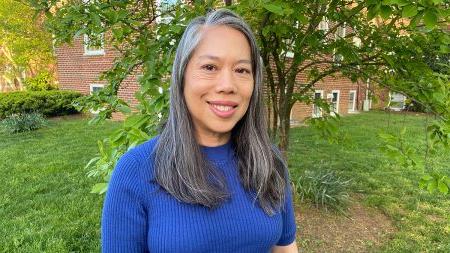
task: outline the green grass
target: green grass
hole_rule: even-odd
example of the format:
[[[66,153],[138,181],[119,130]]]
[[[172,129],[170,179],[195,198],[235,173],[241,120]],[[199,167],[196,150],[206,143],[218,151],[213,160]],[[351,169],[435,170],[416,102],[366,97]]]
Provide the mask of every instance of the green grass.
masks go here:
[[[432,194],[419,189],[418,182],[424,172],[421,167],[414,169],[406,169],[386,157],[378,148],[383,143],[376,133],[381,131],[397,134],[405,125],[407,129],[407,143],[418,149],[418,162],[423,165],[425,146],[425,117],[421,115],[411,115],[389,114],[382,112],[371,112],[342,118],[339,131],[344,143],[331,144],[319,138],[312,129],[304,127],[295,128],[291,130],[291,149],[289,153],[289,161],[292,177],[300,174],[303,170],[322,169],[335,170],[347,178],[352,178],[351,192],[363,194],[364,198],[364,204],[380,209],[394,221],[397,232],[376,251],[387,252],[450,252],[450,195],[444,196],[436,193]],[[429,159],[432,167],[443,174],[450,175],[450,151],[441,150]]]
[[[117,127],[118,123],[109,123],[98,126],[88,126],[85,119],[50,120],[49,126],[36,131],[12,135],[0,134],[0,172],[1,176],[0,191],[0,252],[98,252],[100,247],[100,220],[103,197],[89,193],[94,180],[86,177],[84,166],[97,151],[96,144],[97,139],[105,137]]]
[[[88,178],[83,167],[97,152],[96,141],[106,136],[120,125],[110,121],[100,126],[87,126],[87,120],[70,118],[61,120],[51,120],[50,125],[37,131],[12,135],[0,133],[0,172],[1,176],[0,191],[0,252],[98,252],[100,248],[100,220],[103,197],[88,193],[96,179]],[[412,145],[421,148],[422,152],[425,138],[423,116],[404,116],[392,114],[389,121],[385,113],[372,112],[342,118],[340,132],[345,142],[340,144],[330,144],[316,136],[313,130],[305,127],[292,129],[290,158],[289,162],[293,177],[302,170],[311,169],[332,169],[352,180],[351,192],[363,194],[365,205],[379,208],[394,221],[397,232],[379,248],[373,251],[390,252],[450,252],[450,197],[428,193],[419,189],[417,183],[423,172],[419,169],[405,169],[391,162],[377,149],[381,142],[377,134],[381,129],[395,133],[404,125],[408,127],[408,138]],[[450,152],[442,152],[433,158],[431,164],[443,173],[450,175]]]

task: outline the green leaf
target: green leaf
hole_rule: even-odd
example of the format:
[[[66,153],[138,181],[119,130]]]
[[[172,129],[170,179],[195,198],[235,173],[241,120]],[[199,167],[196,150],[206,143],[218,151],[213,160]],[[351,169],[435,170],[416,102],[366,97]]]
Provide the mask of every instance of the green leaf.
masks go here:
[[[427,188],[428,192],[432,193],[436,190],[437,186],[437,183],[434,179],[433,181],[429,182]]]
[[[368,13],[367,15],[369,20],[373,19],[378,13],[379,11],[380,6],[378,5],[372,5],[368,7]]]
[[[89,168],[95,163],[102,158],[100,157],[95,157],[93,158],[88,162],[84,168],[84,169],[88,169]]]
[[[99,183],[95,184],[92,188],[91,193],[95,193],[102,194],[107,191],[108,185],[108,183]]]
[[[384,5],[390,5],[395,4],[399,1],[397,0],[383,0],[382,3]]]
[[[432,28],[437,24],[438,18],[435,12],[431,10],[427,9],[424,14],[424,20],[425,24],[428,28]]]
[[[300,22],[300,23],[304,25],[307,24],[308,24],[309,20],[308,19],[305,15],[301,14],[299,14],[298,13],[297,18]]]
[[[383,19],[387,19],[391,15],[392,11],[391,7],[389,6],[384,5],[380,7],[380,15]]]
[[[283,13],[283,8],[281,6],[274,3],[267,3],[263,5],[264,8],[269,11],[278,15],[283,15],[284,11]]]
[[[449,190],[448,187],[448,186],[444,181],[440,180],[438,182],[438,188],[441,193],[447,194]]]
[[[437,5],[438,4],[442,3],[444,1],[442,0],[432,0],[433,3]]]
[[[428,181],[432,180],[433,178],[433,177],[429,175],[426,175],[422,177],[423,180]]]
[[[450,53],[450,49],[448,45],[440,45],[440,52],[444,54]]]
[[[415,16],[416,14],[417,16],[418,11],[416,6],[414,5],[407,5],[409,6],[405,6],[402,11],[402,17],[406,18]]]

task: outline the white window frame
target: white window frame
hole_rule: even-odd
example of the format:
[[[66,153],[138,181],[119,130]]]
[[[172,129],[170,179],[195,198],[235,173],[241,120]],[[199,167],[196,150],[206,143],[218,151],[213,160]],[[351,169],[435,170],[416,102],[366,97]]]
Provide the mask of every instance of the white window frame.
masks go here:
[[[336,115],[334,114],[339,113],[339,109],[340,97],[340,91],[338,90],[332,90],[330,94],[331,94],[331,103],[333,103],[332,101],[333,97],[333,93],[337,93],[337,98],[335,110],[330,112],[331,115]]]
[[[100,49],[92,50],[89,49],[89,40],[90,40],[87,34],[84,34],[84,55],[90,56],[101,55],[105,55],[104,44],[104,34],[102,33],[100,34],[101,38],[101,47]]]
[[[322,117],[322,110],[319,106],[319,115],[315,114],[315,110],[316,106],[317,105],[313,104],[312,109],[312,118],[317,118]],[[323,99],[324,93],[324,91],[322,90],[315,90],[314,92],[313,99],[315,99],[315,95],[316,93],[320,93],[320,98]]]
[[[406,96],[400,93],[390,91],[389,94],[389,102],[388,106],[390,110],[397,111],[401,111],[405,109],[405,104]],[[400,98],[400,100],[397,100],[393,98]],[[396,103],[394,106],[390,103]]]
[[[353,104],[353,108],[348,108],[348,112],[351,113],[356,112],[356,101],[357,91],[355,90],[350,90],[349,93],[349,97],[350,99],[350,94],[352,93],[354,94],[352,104]]]
[[[292,58],[294,57],[294,53],[291,51],[287,51],[285,55],[286,55],[287,58]],[[296,23],[294,26],[296,29],[299,29],[299,23],[297,20]],[[285,40],[286,42],[288,41],[286,40]]]
[[[334,34],[335,38],[335,42],[338,38],[344,38],[346,35],[346,24],[344,21],[344,24],[342,26],[342,34],[338,34],[339,28],[339,26],[337,29],[335,33]],[[333,62],[338,62],[339,65],[339,62],[343,61],[344,57],[342,55],[338,54],[337,56],[336,51],[334,48],[333,53]],[[338,57],[339,55],[340,59],[338,61]]]
[[[89,85],[90,87],[90,95],[92,95],[94,91],[94,88],[104,88],[105,85],[104,84],[94,83]],[[97,114],[103,109],[95,110],[94,110],[90,109],[89,111],[93,114]]]
[[[106,85],[97,83],[93,83],[89,85],[90,87],[90,95],[92,95],[94,91],[94,88],[104,88],[104,86]]]

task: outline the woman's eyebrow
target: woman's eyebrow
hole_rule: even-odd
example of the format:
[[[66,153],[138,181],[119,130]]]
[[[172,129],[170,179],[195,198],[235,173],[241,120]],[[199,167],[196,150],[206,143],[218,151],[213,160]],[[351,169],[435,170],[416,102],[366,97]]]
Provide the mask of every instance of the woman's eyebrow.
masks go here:
[[[217,56],[209,55],[202,55],[197,58],[201,59],[205,58],[213,60],[217,60],[221,59]]]
[[[244,63],[252,65],[250,64],[252,64],[250,60],[242,59],[237,62],[238,63]]]
[[[216,61],[220,60],[220,57],[212,55],[202,55],[197,58],[201,59],[205,58],[207,59],[216,60]],[[242,59],[237,62],[238,63],[242,63],[251,64],[251,60],[246,59]]]

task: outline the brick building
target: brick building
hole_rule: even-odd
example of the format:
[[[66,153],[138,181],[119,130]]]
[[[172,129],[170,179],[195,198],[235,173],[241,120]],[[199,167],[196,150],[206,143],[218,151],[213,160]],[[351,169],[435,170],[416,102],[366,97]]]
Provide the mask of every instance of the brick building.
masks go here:
[[[65,45],[55,48],[57,63],[57,71],[60,88],[66,90],[76,90],[85,94],[89,94],[101,88],[105,85],[104,81],[99,81],[100,74],[111,67],[115,58],[120,55],[112,48],[107,46],[95,47],[86,47],[87,37],[80,36],[75,38],[72,45]],[[313,96],[317,97],[325,98],[331,103],[333,110],[341,115],[356,113],[363,110],[367,110],[373,107],[380,107],[380,105],[373,105],[368,99],[368,84],[365,82],[353,82],[347,78],[338,76],[334,77],[327,77],[321,82],[317,84]],[[300,123],[308,117],[320,117],[321,113],[320,109],[316,108],[312,105],[308,105],[296,102],[291,112],[291,121],[293,124]],[[118,93],[119,97],[132,104],[135,104],[134,93],[138,90],[139,86],[136,75],[130,75],[123,83]],[[304,82],[306,77],[299,74],[296,80]],[[120,119],[120,115],[115,114],[114,118]]]

